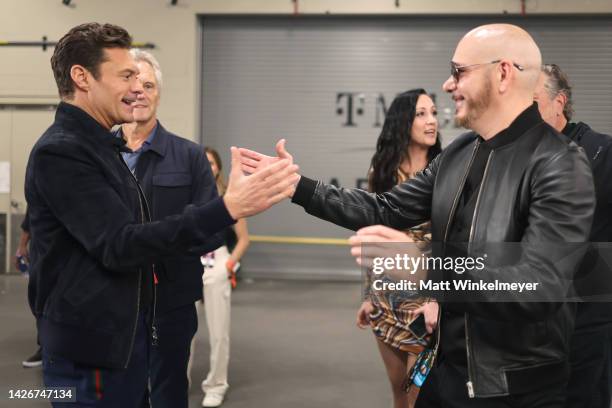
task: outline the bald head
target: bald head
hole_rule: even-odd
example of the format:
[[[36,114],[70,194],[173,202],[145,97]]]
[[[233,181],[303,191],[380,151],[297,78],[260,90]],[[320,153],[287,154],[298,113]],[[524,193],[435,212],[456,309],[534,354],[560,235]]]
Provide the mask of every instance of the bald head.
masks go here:
[[[537,85],[542,59],[539,48],[529,33],[520,27],[509,24],[489,24],[474,28],[463,37],[459,43],[455,54],[457,58],[465,58],[465,61],[483,62],[503,59],[507,59],[525,68],[521,75],[516,75],[516,85],[532,92]],[[455,57],[453,60],[459,62]]]
[[[498,132],[506,127],[523,111],[533,104],[533,95],[538,81],[541,65],[541,56],[539,48],[533,39],[525,30],[511,24],[490,24],[477,27],[466,34],[460,41],[452,58],[451,75],[443,84],[443,89],[451,95],[456,107],[455,121],[458,125],[475,131],[485,138],[492,137]]]

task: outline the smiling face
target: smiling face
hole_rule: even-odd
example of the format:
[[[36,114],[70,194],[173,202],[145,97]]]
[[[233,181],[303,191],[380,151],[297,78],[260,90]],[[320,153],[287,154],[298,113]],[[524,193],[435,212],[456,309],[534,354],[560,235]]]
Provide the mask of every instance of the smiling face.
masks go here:
[[[468,129],[472,129],[477,126],[478,121],[489,108],[491,104],[493,86],[489,77],[485,76],[478,79],[473,78],[471,82],[468,78],[463,84],[458,84],[455,90],[452,94],[452,98],[455,103],[455,122],[457,126],[463,127]]]
[[[459,125],[475,131],[486,139],[493,137],[508,126],[526,109],[533,104],[533,95],[541,63],[541,56],[538,46],[530,35],[523,29],[517,26],[508,24],[489,24],[474,28],[460,40],[452,58],[453,72],[443,85],[444,91],[450,93],[455,105],[455,121]]]
[[[438,127],[437,114],[437,110],[433,101],[429,95],[423,94],[418,97],[415,111],[415,115],[411,129],[411,139],[410,143],[417,144],[425,147],[429,147],[435,145],[437,138]]]
[[[156,120],[156,112],[159,105],[160,97],[159,88],[153,67],[148,63],[144,61],[137,62],[137,64],[139,71],[137,78],[142,87],[142,93],[139,94],[136,101],[133,105],[134,122],[146,123],[152,120]]]
[[[138,68],[127,49],[117,48],[108,48],[104,50],[106,60],[99,65],[99,74],[97,80],[91,73],[87,72],[87,98],[91,109],[99,122],[109,128],[118,124],[130,122],[134,120],[132,103],[136,101],[140,86],[137,81]]]
[[[443,85],[443,89],[451,94],[451,98],[455,103],[455,123],[459,126],[469,129],[474,129],[485,112],[490,108],[493,96],[493,87],[491,75],[491,71],[496,65],[488,62],[477,52],[473,52],[473,48],[472,44],[467,44],[463,41],[459,45],[452,60],[454,64],[460,67],[468,65],[479,64],[463,69],[459,68],[458,78],[455,78],[451,75]]]

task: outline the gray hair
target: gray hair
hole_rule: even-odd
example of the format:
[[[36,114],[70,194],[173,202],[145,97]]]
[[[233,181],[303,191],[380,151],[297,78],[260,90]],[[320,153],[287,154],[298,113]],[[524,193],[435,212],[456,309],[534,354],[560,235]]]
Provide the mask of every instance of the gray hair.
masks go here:
[[[147,51],[137,48],[130,49],[130,53],[136,62],[145,62],[149,64],[153,68],[157,83],[158,89],[162,89],[162,74],[159,62],[157,60],[152,54]]]
[[[542,72],[546,75],[545,88],[551,100],[561,93],[565,95],[567,100],[563,109],[563,113],[566,119],[570,121],[574,113],[572,95],[572,89],[567,76],[557,64],[544,64],[542,67]]]

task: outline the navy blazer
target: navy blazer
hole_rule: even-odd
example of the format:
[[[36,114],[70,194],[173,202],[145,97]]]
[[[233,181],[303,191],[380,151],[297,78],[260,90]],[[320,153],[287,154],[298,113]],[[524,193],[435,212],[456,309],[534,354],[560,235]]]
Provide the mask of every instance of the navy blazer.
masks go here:
[[[142,304],[146,304],[146,295],[142,284],[146,278],[151,279],[149,268],[171,257],[191,253],[194,258],[207,249],[211,237],[234,223],[221,198],[214,198],[204,205],[189,205],[175,215],[156,222],[146,222],[138,185],[120,155],[124,143],[78,107],[62,102],[58,107],[54,122],[33,147],[27,166],[25,188],[31,232],[29,301],[37,320],[41,345],[49,354],[92,366],[115,368],[127,367],[132,352],[135,329]]]
[[[140,154],[135,172],[147,198],[153,222],[182,212],[188,204],[203,205],[218,197],[215,181],[206,154],[200,145],[169,132],[158,122],[156,134],[149,148]],[[163,313],[180,306],[191,304],[202,298],[202,278],[203,268],[199,259],[199,254],[195,255],[184,255],[165,258],[156,264],[156,273],[158,278],[156,306],[157,313]],[[220,232],[208,240],[204,253],[215,249],[224,244],[224,233]]]

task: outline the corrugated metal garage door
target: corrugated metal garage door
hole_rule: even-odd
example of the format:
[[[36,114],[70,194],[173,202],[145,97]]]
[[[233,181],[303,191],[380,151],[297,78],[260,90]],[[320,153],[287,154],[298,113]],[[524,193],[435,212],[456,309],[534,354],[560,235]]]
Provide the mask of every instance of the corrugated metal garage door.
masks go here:
[[[457,41],[470,29],[483,23],[501,21],[517,24],[530,31],[541,47],[545,62],[555,62],[567,71],[574,86],[576,119],[586,122],[601,132],[612,133],[612,18],[584,18],[538,17],[528,18],[402,17],[203,17],[202,22],[202,71],[201,141],[218,149],[228,166],[230,145],[240,145],[271,153],[276,140],[284,136],[304,175],[328,181],[334,177],[342,186],[353,187],[365,176],[383,118],[383,106],[388,106],[396,93],[415,87],[422,87],[436,94],[442,125],[441,132],[447,142],[462,131],[453,126],[450,98],[441,91],[441,84],[448,77],[449,65]],[[345,248],[296,247],[286,257],[287,248],[267,245],[253,246],[247,260],[248,270],[254,273],[282,271],[291,274],[355,275],[355,270]],[[350,232],[307,216],[299,207],[287,203],[250,220],[250,230],[256,234],[291,236],[347,237]]]

